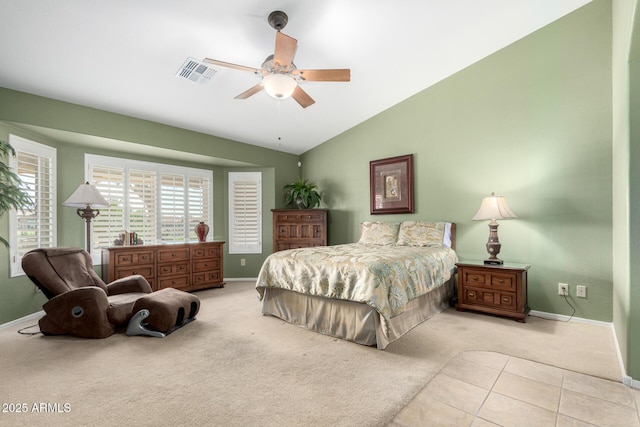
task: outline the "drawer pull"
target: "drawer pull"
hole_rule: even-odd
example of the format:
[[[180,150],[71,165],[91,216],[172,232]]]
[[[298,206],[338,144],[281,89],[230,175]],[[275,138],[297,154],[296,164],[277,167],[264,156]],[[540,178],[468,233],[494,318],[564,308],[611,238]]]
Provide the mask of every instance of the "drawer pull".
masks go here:
[[[502,284],[504,284],[504,280],[503,279],[499,279],[498,278],[497,283]]]
[[[478,276],[474,276],[473,275],[472,280],[477,281],[479,280]]]
[[[503,302],[507,302],[507,304],[510,300],[509,298],[503,297],[502,300]]]

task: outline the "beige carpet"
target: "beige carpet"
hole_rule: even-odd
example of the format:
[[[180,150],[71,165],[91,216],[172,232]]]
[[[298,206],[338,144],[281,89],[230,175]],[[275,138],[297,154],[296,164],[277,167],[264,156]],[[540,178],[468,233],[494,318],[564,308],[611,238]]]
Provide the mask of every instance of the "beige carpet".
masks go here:
[[[102,340],[88,340],[66,337],[23,336],[15,332],[29,323],[14,325],[0,331],[0,394],[3,404],[25,404],[27,413],[0,412],[0,425],[182,425],[267,426],[271,425],[370,426],[386,424],[415,396],[444,365],[463,350],[489,350],[619,381],[621,376],[610,327],[553,321],[532,317],[524,324],[505,319],[449,309],[419,326],[383,351],[310,332],[261,314],[252,282],[231,282],[224,288],[199,292],[201,311],[196,321],[163,339],[147,337],[128,337],[121,333]],[[33,410],[47,408],[51,411],[44,413]]]

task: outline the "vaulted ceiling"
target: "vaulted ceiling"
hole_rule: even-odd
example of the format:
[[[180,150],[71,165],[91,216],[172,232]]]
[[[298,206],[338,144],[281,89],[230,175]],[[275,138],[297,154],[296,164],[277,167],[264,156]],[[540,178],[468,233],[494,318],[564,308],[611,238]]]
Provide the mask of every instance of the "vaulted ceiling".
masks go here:
[[[237,0],[224,2],[209,0],[28,0],[0,0],[0,86],[136,117],[295,154],[305,152],[589,2],[585,0],[315,0]],[[280,9],[288,15],[288,25],[281,31],[299,41],[294,61],[299,69],[350,68],[351,82],[303,82],[299,84],[316,102],[303,109],[292,99],[276,100],[262,91],[244,100],[233,98],[261,81],[254,73],[213,65],[213,77],[204,85],[176,76],[188,57],[200,61],[207,57],[256,68],[274,51],[275,31],[267,22],[269,13]]]

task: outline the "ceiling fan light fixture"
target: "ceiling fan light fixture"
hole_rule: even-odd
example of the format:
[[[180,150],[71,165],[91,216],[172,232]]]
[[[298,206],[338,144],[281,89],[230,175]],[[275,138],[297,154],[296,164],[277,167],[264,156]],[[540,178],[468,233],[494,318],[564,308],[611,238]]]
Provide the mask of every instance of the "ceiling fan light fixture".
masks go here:
[[[264,76],[262,81],[265,91],[272,97],[278,99],[285,99],[291,96],[297,86],[297,83],[295,79],[289,75],[276,73],[272,73]]]

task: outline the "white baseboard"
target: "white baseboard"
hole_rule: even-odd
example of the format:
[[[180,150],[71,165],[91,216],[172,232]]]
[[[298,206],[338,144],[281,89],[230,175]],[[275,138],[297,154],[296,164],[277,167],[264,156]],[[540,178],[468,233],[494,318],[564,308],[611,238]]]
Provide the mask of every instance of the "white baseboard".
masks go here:
[[[224,280],[225,282],[229,282],[248,281],[253,281],[253,282],[257,281],[257,277],[250,277],[246,278],[225,278]]]
[[[37,320],[41,317],[46,313],[42,310],[39,311],[31,314],[0,325],[0,330],[3,330],[11,327],[19,323],[32,320]]]
[[[551,320],[565,321],[590,324],[607,327],[611,329],[614,339],[614,343],[621,372],[622,372],[622,383],[627,386],[637,389],[640,389],[640,381],[634,379],[626,374],[626,371],[614,325],[612,322],[606,322],[563,315],[552,313],[542,312],[534,310],[531,310],[529,314],[538,317]]]

